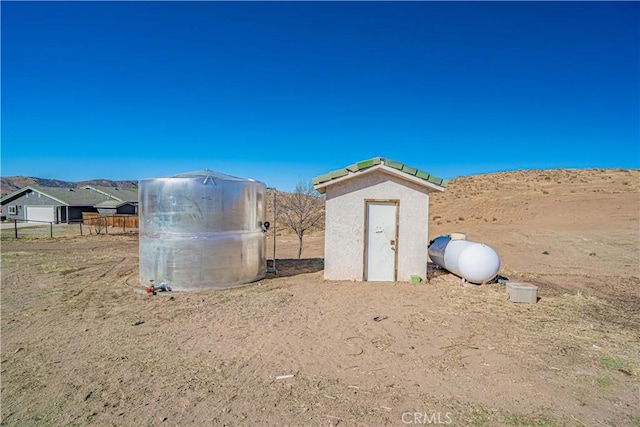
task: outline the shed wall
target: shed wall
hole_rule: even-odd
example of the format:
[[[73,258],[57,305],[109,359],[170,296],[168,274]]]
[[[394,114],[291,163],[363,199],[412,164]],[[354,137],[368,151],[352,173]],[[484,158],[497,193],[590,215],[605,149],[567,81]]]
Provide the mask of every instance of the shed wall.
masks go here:
[[[409,281],[411,275],[418,275],[425,279],[428,247],[428,238],[429,194],[427,189],[383,172],[378,172],[356,177],[328,186],[326,192],[325,261],[324,277],[328,280],[363,280],[363,275],[365,220],[365,200],[379,200],[390,199],[399,200],[398,248],[397,281]]]

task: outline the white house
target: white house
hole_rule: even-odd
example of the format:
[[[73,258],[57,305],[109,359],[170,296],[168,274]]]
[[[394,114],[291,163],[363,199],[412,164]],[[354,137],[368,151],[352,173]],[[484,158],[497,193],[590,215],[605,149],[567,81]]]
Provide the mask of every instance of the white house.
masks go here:
[[[324,278],[329,280],[382,281],[410,281],[412,276],[426,277],[428,241],[429,194],[434,191],[444,191],[447,181],[401,163],[384,158],[376,157],[314,178],[313,183],[316,191],[326,194],[325,259]]]

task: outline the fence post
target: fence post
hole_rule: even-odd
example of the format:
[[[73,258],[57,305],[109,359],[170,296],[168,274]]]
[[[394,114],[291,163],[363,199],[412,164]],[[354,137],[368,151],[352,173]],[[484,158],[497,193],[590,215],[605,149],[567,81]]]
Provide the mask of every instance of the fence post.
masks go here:
[[[126,217],[122,217],[123,221],[123,233],[126,233],[126,225],[127,217],[125,216]]]
[[[50,222],[50,237],[53,238],[53,222]]]
[[[105,216],[101,219],[104,219],[105,229],[105,234],[108,234],[108,218],[109,217]]]
[[[17,220],[14,219],[14,228],[15,238],[18,239],[18,233]]]
[[[79,223],[80,227],[80,232],[81,236],[83,236],[82,221],[81,219]]]

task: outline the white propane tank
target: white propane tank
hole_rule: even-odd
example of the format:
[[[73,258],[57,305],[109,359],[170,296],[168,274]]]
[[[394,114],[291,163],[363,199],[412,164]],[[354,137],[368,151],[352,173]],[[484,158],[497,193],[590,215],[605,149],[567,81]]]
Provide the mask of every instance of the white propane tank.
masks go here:
[[[496,277],[500,267],[500,262],[499,257],[493,248],[485,244],[466,240],[466,236],[460,233],[452,233],[452,236],[440,236],[431,241],[429,245],[428,254],[432,261],[441,267],[467,280],[468,282],[480,284],[491,280]]]

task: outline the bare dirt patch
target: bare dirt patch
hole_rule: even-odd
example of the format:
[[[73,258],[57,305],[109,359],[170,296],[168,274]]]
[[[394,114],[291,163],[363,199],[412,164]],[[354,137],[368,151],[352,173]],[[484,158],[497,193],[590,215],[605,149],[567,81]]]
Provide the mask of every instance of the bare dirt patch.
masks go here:
[[[295,260],[297,240],[292,236],[278,237],[275,273],[256,283],[235,289],[151,296],[137,293],[138,243],[136,234],[13,238],[2,233],[1,366],[2,425],[395,425],[446,423],[453,425],[637,425],[640,420],[638,378],[640,370],[639,173],[622,171],[571,171],[471,177],[452,184],[450,193],[432,199],[431,237],[459,230],[496,248],[502,259],[501,275],[539,285],[538,304],[508,303],[503,285],[463,286],[459,278],[441,271],[424,284],[394,283],[330,282],[322,280],[323,234],[307,236],[302,261]]]

